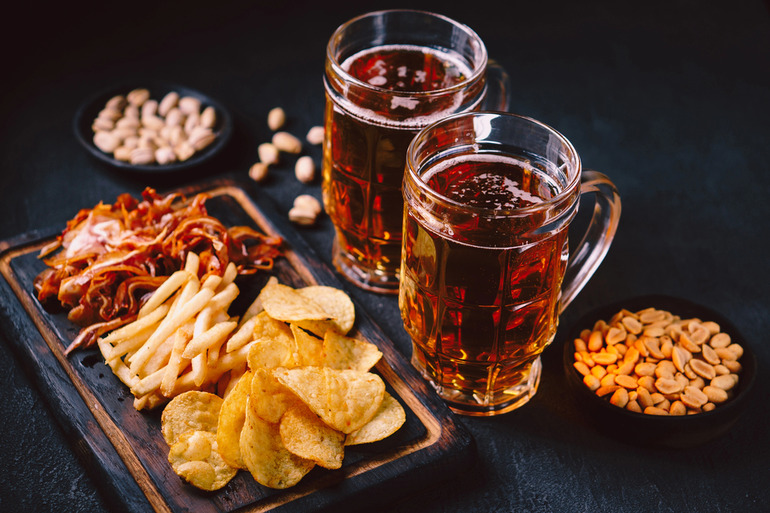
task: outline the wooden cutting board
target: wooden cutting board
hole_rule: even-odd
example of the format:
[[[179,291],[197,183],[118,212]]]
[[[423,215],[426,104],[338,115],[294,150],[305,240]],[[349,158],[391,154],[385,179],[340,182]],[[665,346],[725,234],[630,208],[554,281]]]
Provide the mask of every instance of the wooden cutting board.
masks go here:
[[[341,470],[314,469],[296,486],[287,490],[271,490],[256,483],[248,472],[242,470],[227,486],[216,492],[203,492],[181,481],[167,462],[168,448],[160,432],[160,412],[136,412],[129,390],[110,372],[97,349],[79,350],[65,357],[64,349],[77,334],[79,328],[67,320],[65,313],[46,312],[34,296],[33,280],[45,266],[37,257],[41,248],[61,232],[67,220],[62,220],[61,226],[44,233],[29,233],[0,243],[0,296],[2,300],[0,326],[33,381],[37,383],[75,451],[89,468],[89,474],[117,498],[121,508],[129,511],[186,512],[275,511],[288,512],[330,510],[338,512],[381,507],[389,501],[451,476],[475,457],[473,438],[359,305],[353,335],[377,344],[384,356],[374,370],[385,380],[389,392],[402,403],[408,417],[400,430],[388,439],[368,445],[348,447]],[[266,199],[256,202],[237,184],[221,181],[178,191],[189,197],[201,191],[210,195],[206,208],[227,226],[248,225],[269,234],[282,236],[287,244],[286,256],[278,261],[272,273],[282,282],[296,287],[315,284],[345,288]],[[237,280],[245,308],[270,276],[264,273]],[[238,313],[234,303],[230,312]]]

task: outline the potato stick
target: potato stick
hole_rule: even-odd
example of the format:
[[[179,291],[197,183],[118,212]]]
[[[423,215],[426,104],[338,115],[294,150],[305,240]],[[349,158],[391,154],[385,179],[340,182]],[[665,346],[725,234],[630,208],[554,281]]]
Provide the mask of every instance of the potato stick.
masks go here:
[[[231,352],[238,349],[253,339],[255,326],[257,321],[256,317],[253,317],[244,323],[241,323],[234,334],[227,340],[226,348],[226,352]]]
[[[200,257],[195,253],[191,252],[187,254],[184,270],[188,272],[197,277],[199,269],[200,263]]]
[[[207,349],[207,367],[215,367],[220,356],[221,351],[222,347],[225,343],[227,336],[226,336]]]
[[[138,411],[145,409],[148,405],[150,394],[140,397],[135,397],[133,403],[134,408]]]
[[[105,362],[109,365],[113,372],[124,384],[130,388],[132,386],[139,380],[138,376],[132,374],[127,366],[119,359],[109,362]],[[97,342],[99,348],[103,355],[110,350],[110,345],[102,339],[98,339]]]
[[[229,334],[236,326],[236,322],[221,322],[215,324],[210,328],[199,335],[194,336],[192,340],[187,345],[182,355],[185,358],[191,359],[213,346],[224,341]]]
[[[187,302],[181,305],[172,317],[166,317],[159,327],[148,340],[134,355],[131,359],[130,369],[137,374],[139,369],[147,362],[152,354],[173,332],[199,312],[205,307],[213,296],[213,292],[209,289],[201,289]]]
[[[211,303],[212,310],[216,311],[218,310],[227,311],[231,303],[237,298],[239,291],[238,286],[232,283],[219,292],[212,298]]]
[[[162,305],[144,317],[123,326],[113,331],[104,338],[105,341],[111,344],[130,337],[142,330],[159,322],[165,317],[169,309],[169,305]]]
[[[159,405],[165,403],[168,399],[162,396],[156,391],[140,397],[135,397],[133,405],[136,410],[139,411],[143,409],[153,409]]]
[[[235,279],[237,275],[237,268],[233,262],[229,262],[222,277],[222,282],[220,285],[218,290],[222,290],[232,283]]]
[[[168,314],[170,317],[183,305],[191,299],[196,293],[200,291],[200,282],[196,276],[191,276],[189,280],[185,284],[179,293],[175,297]]]
[[[144,305],[140,309],[138,315],[140,319],[157,308],[182,287],[191,276],[187,271],[181,270],[175,272],[164,281],[155,291]]]
[[[197,355],[191,360],[192,368],[193,381],[196,387],[201,387],[206,380],[207,376],[206,353],[204,352]]]
[[[134,352],[146,342],[155,330],[157,328],[157,324],[147,327],[136,334],[128,338],[121,340],[116,344],[114,345],[110,354],[105,356],[105,360],[113,360],[118,358],[122,358],[126,354]]]
[[[259,314],[263,309],[261,300],[259,294],[247,309],[243,315],[240,322],[242,326],[245,322]],[[266,285],[274,283],[278,283],[278,279],[274,276],[271,276],[268,281]]]
[[[219,358],[217,366],[208,370],[207,375],[207,379],[212,382],[218,380],[224,373],[242,365],[245,366],[249,349],[254,342],[250,343],[238,350],[231,353],[227,353]],[[177,395],[196,388],[194,381],[195,373],[194,369],[183,374],[178,378],[172,395]]]
[[[222,282],[222,277],[218,275],[212,274],[207,276],[203,282],[202,287],[210,288],[211,289],[217,291],[217,290]]]
[[[147,406],[148,409],[153,409],[162,404],[168,402],[168,398],[163,396],[157,391],[148,395]]]
[[[206,350],[206,366],[210,368],[215,366],[218,359],[221,348],[224,343],[224,339],[221,340],[210,347]]]
[[[172,350],[161,384],[160,391],[164,396],[169,397],[173,390],[176,380],[181,372],[188,364],[190,360],[182,358],[182,353],[187,343],[192,338],[192,322],[188,321],[186,324],[178,329],[173,336],[174,340],[174,344]]]
[[[160,387],[165,369],[161,368],[152,373],[147,376],[142,378],[131,387],[131,393],[137,397],[148,394],[156,390]]]
[[[160,345],[147,361],[140,372],[140,377],[144,377],[167,365],[174,343],[174,339],[173,334],[160,344]]]

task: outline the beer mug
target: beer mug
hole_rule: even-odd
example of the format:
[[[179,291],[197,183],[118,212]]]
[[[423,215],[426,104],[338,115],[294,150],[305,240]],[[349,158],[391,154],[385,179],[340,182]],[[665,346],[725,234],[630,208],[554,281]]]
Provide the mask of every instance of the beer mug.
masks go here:
[[[439,119],[455,113],[477,110],[481,108],[503,110],[507,107],[507,74],[498,66],[489,64],[486,49],[480,37],[468,27],[443,16],[414,10],[390,10],[366,14],[349,21],[338,28],[328,42],[324,80],[326,99],[322,190],[325,209],[336,229],[332,259],[335,267],[345,278],[364,289],[397,294],[400,266],[403,201],[401,189],[407,146],[419,130]]]
[[[475,416],[490,416],[508,412],[526,403],[536,393],[541,373],[540,354],[555,336],[560,312],[572,301],[602,261],[615,234],[621,211],[620,199],[613,183],[602,173],[582,170],[580,158],[571,143],[555,130],[535,120],[511,114],[479,112],[451,116],[422,130],[408,147],[403,190],[405,202],[402,269],[399,303],[404,325],[413,342],[412,364],[428,379],[454,412]],[[596,206],[586,234],[570,259],[567,228],[577,212],[580,196],[594,192]]]

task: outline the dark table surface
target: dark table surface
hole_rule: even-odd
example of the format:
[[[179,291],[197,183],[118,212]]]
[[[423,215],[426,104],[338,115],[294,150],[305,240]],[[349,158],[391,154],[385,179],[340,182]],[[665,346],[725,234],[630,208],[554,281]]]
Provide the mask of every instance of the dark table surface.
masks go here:
[[[550,124],[572,140],[587,167],[604,171],[617,183],[624,210],[617,237],[602,267],[562,317],[562,329],[595,307],[640,294],[660,293],[681,296],[720,311],[737,324],[758,356],[760,370],[752,405],[730,432],[709,444],[683,450],[649,449],[602,435],[582,414],[565,387],[559,346],[546,349],[541,390],[526,407],[495,419],[461,419],[476,440],[478,455],[472,468],[462,469],[457,477],[396,500],[391,511],[527,511],[531,512],[618,511],[767,511],[770,500],[769,388],[770,278],[767,265],[770,206],[770,8],[762,1],[711,2],[680,0],[661,2],[416,2],[408,6],[442,12],[473,27],[485,41],[490,52],[512,75],[512,110]],[[400,6],[381,2],[218,2],[108,3],[26,3],[12,22],[20,31],[4,31],[4,74],[0,112],[0,239],[62,225],[80,209],[127,192],[137,195],[147,184],[164,190],[213,178],[238,179],[251,195],[269,195],[283,213],[297,194],[307,192],[320,198],[320,183],[299,184],[290,169],[276,171],[264,186],[248,181],[247,170],[257,159],[257,145],[271,137],[265,119],[270,108],[282,105],[289,117],[288,129],[299,135],[322,122],[324,100],[321,79],[326,40],[340,23],[364,11]],[[200,90],[224,103],[234,115],[235,135],[221,156],[197,172],[169,178],[124,175],[100,164],[78,146],[71,127],[77,107],[92,94],[116,83],[136,83],[152,79],[168,80]],[[5,339],[0,347],[0,511],[120,511],[82,463],[46,404],[33,376]],[[407,358],[411,351],[393,298],[350,290]],[[332,229],[325,217],[317,227],[298,231],[328,264]]]

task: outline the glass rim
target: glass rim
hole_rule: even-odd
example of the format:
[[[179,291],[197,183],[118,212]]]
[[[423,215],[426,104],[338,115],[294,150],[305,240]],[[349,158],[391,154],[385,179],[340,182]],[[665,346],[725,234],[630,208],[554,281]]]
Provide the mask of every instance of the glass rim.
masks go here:
[[[384,9],[365,13],[352,18],[340,25],[330,37],[326,47],[326,59],[336,73],[354,85],[377,93],[400,97],[427,97],[444,95],[464,88],[478,80],[485,73],[488,62],[488,55],[486,47],[480,36],[468,26],[444,15],[425,10],[413,9]],[[370,84],[351,75],[343,68],[334,51],[338,47],[335,43],[344,31],[354,24],[366,19],[390,14],[412,14],[423,15],[443,21],[463,31],[472,39],[478,42],[481,53],[480,63],[473,63],[474,66],[468,78],[459,83],[448,87],[426,91],[396,91]]]
[[[561,133],[549,125],[530,117],[508,112],[473,111],[454,114],[441,119],[420,130],[407,147],[404,181],[411,180],[419,190],[433,201],[461,210],[492,218],[497,217],[509,217],[529,214],[547,209],[564,201],[576,192],[580,183],[582,167],[582,162],[573,144]],[[499,118],[516,119],[536,126],[555,136],[569,151],[573,158],[576,171],[559,193],[537,204],[513,209],[495,209],[470,205],[454,200],[430,187],[419,172],[422,168],[416,164],[416,153],[418,145],[423,141],[429,132],[439,129],[444,125],[462,117],[475,118]]]

